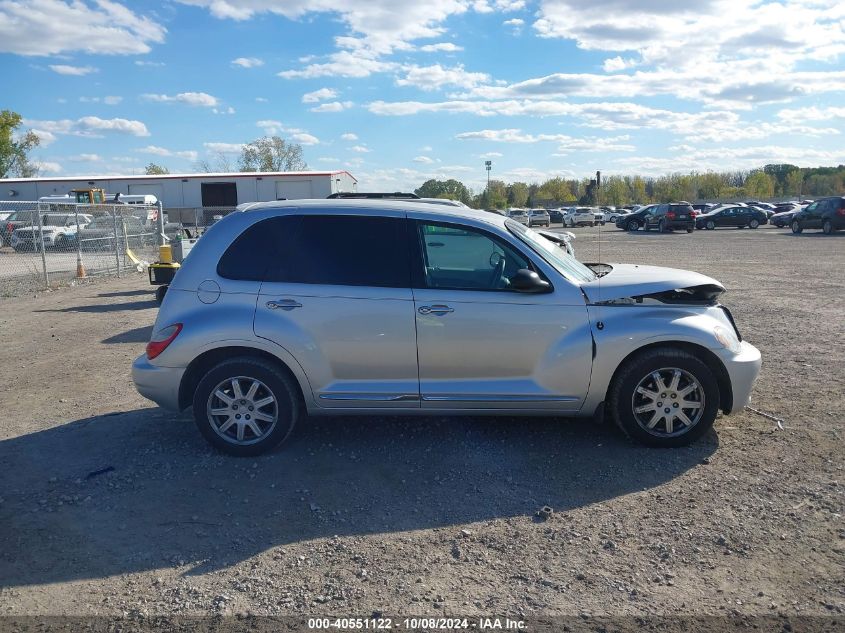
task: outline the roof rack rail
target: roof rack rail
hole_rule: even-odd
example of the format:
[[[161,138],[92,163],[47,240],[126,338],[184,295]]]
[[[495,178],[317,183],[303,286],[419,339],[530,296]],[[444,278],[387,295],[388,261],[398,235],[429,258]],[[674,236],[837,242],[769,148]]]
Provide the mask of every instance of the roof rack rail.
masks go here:
[[[339,192],[331,194],[326,198],[330,199],[419,199],[419,196],[413,193],[409,193],[395,192],[391,193],[387,192]]]

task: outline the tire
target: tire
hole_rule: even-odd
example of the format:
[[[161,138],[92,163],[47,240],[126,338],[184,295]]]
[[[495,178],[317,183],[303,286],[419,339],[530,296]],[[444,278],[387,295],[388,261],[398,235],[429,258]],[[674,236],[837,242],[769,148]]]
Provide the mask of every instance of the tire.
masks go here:
[[[157,287],[155,291],[155,298],[157,305],[161,305],[169,286],[165,284]]]
[[[793,220],[791,224],[791,230],[793,234],[799,234],[803,232],[803,228],[801,227],[799,222],[797,220]]]
[[[193,400],[194,419],[199,430],[206,440],[223,453],[240,457],[260,455],[269,451],[281,443],[289,436],[301,414],[301,406],[296,383],[275,364],[261,358],[239,357],[221,362],[209,370],[197,385]],[[247,415],[255,416],[255,412],[262,413],[271,420],[251,418],[251,423],[246,421]],[[237,382],[243,398],[235,398],[234,386]],[[251,398],[247,398],[254,382],[259,384]],[[242,442],[237,440],[237,429],[241,429]],[[211,414],[212,410],[229,411],[217,415]],[[248,407],[241,413],[234,413],[239,407]],[[268,398],[272,398],[272,402],[258,405]],[[220,392],[231,401],[219,397]],[[235,421],[235,415],[243,422]],[[258,428],[259,434],[252,430]]]
[[[67,236],[63,235],[58,235],[54,243],[56,250],[63,251],[70,250],[69,242]]]
[[[718,382],[709,367],[695,355],[680,349],[669,347],[658,347],[644,352],[631,358],[617,371],[608,393],[609,410],[619,428],[631,439],[648,446],[663,448],[685,446],[697,440],[707,433],[713,425],[719,408],[720,396]],[[690,393],[671,398],[674,391],[679,393],[694,384],[698,387]],[[656,372],[659,376],[664,387],[661,391],[652,377]],[[634,408],[653,406],[656,411],[646,410],[636,414]],[[694,408],[666,406],[670,404],[690,403]],[[690,421],[689,425],[675,417],[678,411]],[[656,415],[660,415],[651,431],[647,429],[648,425]],[[672,376],[678,374],[678,385],[672,390]],[[667,408],[672,416],[671,422],[665,412]],[[660,399],[663,393],[667,394],[665,403]],[[647,393],[654,393],[655,397],[650,399]],[[645,393],[636,390],[641,386]]]
[[[689,233],[693,233],[694,229],[692,228],[687,228],[686,231],[689,235]]]
[[[629,220],[627,224],[627,230],[632,232],[637,231],[640,227],[639,222],[636,220]]]
[[[829,219],[825,219],[823,223],[822,228],[822,232],[826,235],[831,235],[834,231],[831,221]]]
[[[756,219],[752,219],[749,223],[749,228],[753,229],[757,229],[760,225],[759,221],[755,218]]]
[[[664,220],[660,220],[658,224],[658,232],[663,233],[669,232],[667,230],[666,224]]]
[[[708,220],[705,226],[707,230],[714,230],[715,228],[715,222],[712,220]]]

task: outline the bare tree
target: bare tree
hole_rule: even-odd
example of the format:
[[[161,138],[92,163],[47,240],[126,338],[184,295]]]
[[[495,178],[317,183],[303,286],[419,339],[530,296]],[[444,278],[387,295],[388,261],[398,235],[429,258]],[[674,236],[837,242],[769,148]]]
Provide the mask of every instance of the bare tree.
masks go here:
[[[242,172],[265,171],[269,172],[278,171],[299,171],[308,169],[303,157],[303,151],[301,145],[287,142],[278,136],[268,137],[264,136],[244,146],[239,161],[239,167]]]
[[[196,171],[204,173],[225,173],[233,171],[231,161],[227,155],[218,151],[211,154],[213,161],[206,159],[202,159],[196,162],[194,165]]]

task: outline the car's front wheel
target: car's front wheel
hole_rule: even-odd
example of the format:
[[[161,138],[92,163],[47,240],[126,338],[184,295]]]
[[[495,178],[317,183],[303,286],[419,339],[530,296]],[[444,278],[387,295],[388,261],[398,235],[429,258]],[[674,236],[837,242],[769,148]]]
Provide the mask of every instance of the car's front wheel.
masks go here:
[[[797,220],[793,220],[791,224],[791,230],[793,234],[798,234],[802,233],[803,229],[800,225],[800,224]]]
[[[758,228],[760,224],[758,220],[756,219],[752,219],[749,223],[749,227],[753,229],[757,229]]]
[[[638,221],[634,220],[629,220],[627,224],[627,230],[632,232],[638,230],[640,226]]]
[[[708,220],[705,226],[707,230],[714,230],[715,228],[715,222],[712,220]]]
[[[675,447],[690,444],[704,435],[713,426],[720,403],[720,394],[717,380],[708,366],[696,356],[686,351],[670,347],[659,347],[647,351],[628,360],[618,371],[610,387],[608,403],[614,420],[627,436],[644,444],[656,447]]]
[[[830,220],[825,220],[822,226],[822,230],[825,235],[831,235],[834,231]]]
[[[237,456],[253,456],[267,452],[285,440],[292,431],[299,416],[301,407],[294,382],[287,374],[268,361],[256,358],[242,357],[224,361],[210,369],[200,381],[196,389],[193,400],[194,419],[201,433],[212,445],[223,452]]]

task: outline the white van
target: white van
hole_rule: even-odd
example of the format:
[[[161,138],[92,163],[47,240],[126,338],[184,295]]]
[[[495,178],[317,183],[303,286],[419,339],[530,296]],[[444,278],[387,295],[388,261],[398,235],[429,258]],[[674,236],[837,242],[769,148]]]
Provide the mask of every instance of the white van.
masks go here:
[[[117,202],[117,203],[135,205],[156,205],[158,201],[156,195],[146,194],[116,194],[107,196],[106,200],[110,203]]]

